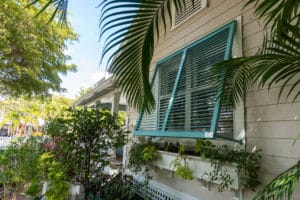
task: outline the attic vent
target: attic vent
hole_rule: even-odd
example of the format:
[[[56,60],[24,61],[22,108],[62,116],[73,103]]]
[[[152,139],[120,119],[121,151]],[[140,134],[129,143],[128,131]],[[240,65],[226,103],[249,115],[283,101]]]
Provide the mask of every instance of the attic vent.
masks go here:
[[[150,186],[149,185],[148,190],[147,196],[151,198],[153,200],[179,200],[179,199],[170,194],[166,193],[166,192],[152,186]]]
[[[175,19],[174,27],[180,24],[193,15],[197,12],[201,10],[206,7],[207,3],[207,0],[194,0],[194,8],[193,5],[192,0],[186,0],[185,3],[185,8],[182,4],[182,11],[180,12],[176,12]]]

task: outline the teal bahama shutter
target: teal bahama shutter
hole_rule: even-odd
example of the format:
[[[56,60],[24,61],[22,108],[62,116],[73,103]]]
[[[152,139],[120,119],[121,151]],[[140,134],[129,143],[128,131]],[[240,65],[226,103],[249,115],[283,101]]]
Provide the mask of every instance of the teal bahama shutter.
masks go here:
[[[150,114],[145,114],[141,113],[136,125],[134,135],[141,135],[167,137],[204,138],[213,138],[216,134],[228,137],[232,137],[233,131],[232,108],[220,108],[219,102],[216,102],[216,91],[212,86],[210,79],[210,75],[211,67],[216,63],[230,58],[233,35],[235,27],[235,20],[223,27],[190,45],[159,62],[156,67],[152,82],[152,89],[156,102],[156,109]]]

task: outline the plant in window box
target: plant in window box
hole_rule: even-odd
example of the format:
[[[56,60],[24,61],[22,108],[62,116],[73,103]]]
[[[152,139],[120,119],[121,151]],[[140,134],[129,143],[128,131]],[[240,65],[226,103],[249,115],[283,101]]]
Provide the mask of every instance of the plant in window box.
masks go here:
[[[161,157],[160,153],[157,150],[157,146],[149,140],[147,142],[145,138],[140,138],[140,142],[136,143],[134,143],[130,150],[129,155],[129,168],[135,173],[140,172],[144,170],[151,170],[149,169],[153,167],[153,162],[160,159]]]
[[[257,172],[259,168],[258,162],[261,157],[259,154],[260,151],[251,152],[247,152],[244,150],[236,150],[230,149],[227,145],[219,146],[213,144],[207,140],[197,140],[195,147],[195,152],[199,154],[204,159],[210,159],[213,170],[206,173],[207,174],[211,182],[218,180],[220,181],[220,186],[219,190],[221,191],[224,189],[229,189],[234,180],[228,175],[227,170],[222,168],[223,165],[229,164],[233,164],[236,166],[236,170],[239,176],[241,183],[240,183],[244,188],[248,188],[254,190],[260,183],[258,180],[258,176]]]
[[[177,158],[171,162],[170,165],[175,171],[175,175],[179,176],[186,180],[192,180],[193,178],[192,173],[193,175],[193,173],[192,169],[188,166],[187,157],[185,154],[184,156],[185,148],[182,144],[179,148],[179,156],[175,157]]]
[[[165,151],[172,152],[176,153],[179,152],[180,145],[179,142],[177,142],[174,144],[175,143],[165,141],[162,149]]]

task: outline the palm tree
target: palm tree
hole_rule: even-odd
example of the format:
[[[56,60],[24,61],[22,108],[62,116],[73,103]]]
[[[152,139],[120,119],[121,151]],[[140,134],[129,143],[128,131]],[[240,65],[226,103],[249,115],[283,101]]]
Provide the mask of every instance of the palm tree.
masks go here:
[[[167,23],[172,20],[171,3],[174,2],[177,12],[181,12],[185,6],[185,2],[194,0],[107,0],[99,5],[102,11],[100,21],[101,37],[106,38],[102,56],[110,55],[110,65],[108,70],[113,73],[117,82],[126,96],[129,104],[134,107],[139,111],[143,110],[149,112],[155,107],[155,103],[151,90],[151,86],[149,82],[149,70],[155,44],[164,31],[170,28],[170,23]],[[248,0],[246,6],[255,4],[255,13],[260,20],[264,18],[267,31],[261,48],[256,55],[249,57],[243,57],[229,60],[218,64],[214,67],[213,72],[214,81],[219,85],[218,97],[225,103],[230,103],[234,106],[238,104],[244,96],[246,91],[255,82],[259,82],[260,87],[267,86],[271,87],[275,83],[282,82],[279,98],[282,98],[283,91],[287,90],[285,97],[293,96],[294,101],[300,94],[299,89],[300,80],[296,78],[300,71],[300,0]],[[286,194],[290,198],[296,182],[300,176],[300,166],[298,163],[289,169],[269,183],[265,188],[258,192],[254,199],[265,199],[276,198],[281,199]],[[66,18],[66,10],[68,0],[47,0],[51,3],[54,3],[57,7],[56,13],[61,13],[59,18],[62,20]],[[159,23],[163,23],[163,30],[159,27]],[[41,0],[33,0],[34,4]],[[44,9],[49,5],[46,3]]]

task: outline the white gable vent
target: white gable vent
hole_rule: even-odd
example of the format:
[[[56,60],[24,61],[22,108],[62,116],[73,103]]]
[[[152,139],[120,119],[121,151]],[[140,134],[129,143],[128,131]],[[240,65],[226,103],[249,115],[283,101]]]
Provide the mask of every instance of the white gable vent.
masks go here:
[[[185,6],[181,5],[182,7],[182,8],[181,12],[176,12],[175,19],[173,23],[173,27],[175,27],[182,23],[193,15],[199,11],[203,9],[207,6],[207,0],[194,0],[194,8],[193,5],[192,0],[186,0],[185,2]],[[175,7],[174,5],[174,10],[176,10]]]

